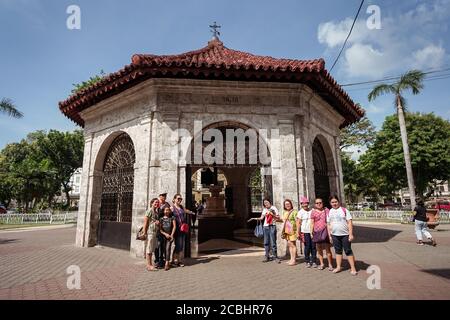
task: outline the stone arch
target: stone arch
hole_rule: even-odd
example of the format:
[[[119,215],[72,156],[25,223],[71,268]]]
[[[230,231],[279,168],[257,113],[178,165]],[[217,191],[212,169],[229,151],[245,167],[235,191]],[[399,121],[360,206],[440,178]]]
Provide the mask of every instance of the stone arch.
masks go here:
[[[326,138],[322,135],[318,134],[313,141],[312,146],[312,154],[314,173],[314,186],[315,196],[323,199],[326,205],[328,205],[328,199],[332,194],[336,194],[338,190],[336,182],[336,169],[334,156],[331,148]]]
[[[255,126],[242,122],[244,121],[226,120],[223,121],[219,121],[213,122],[203,127],[201,132],[196,133],[196,135],[192,138],[190,147],[190,151],[185,155],[192,158],[189,160],[194,160],[193,154],[195,150],[192,145],[202,139],[201,138],[203,133],[209,129],[222,129],[226,128],[235,129],[241,129],[245,132],[248,130],[254,130],[256,134],[258,140],[258,144],[256,148],[258,163],[254,166],[261,166],[260,161],[261,160],[259,156],[261,154],[260,149],[260,145],[259,141],[263,141],[262,145],[265,146],[267,158],[263,159],[265,163],[262,165],[269,168],[271,160],[270,146],[269,142],[265,137],[261,136],[259,131],[257,130]],[[235,156],[239,156],[239,150],[235,150]],[[253,154],[248,153],[246,156],[246,161],[248,160],[247,158]],[[246,148],[244,152],[246,152],[250,149]],[[188,161],[188,163],[193,163],[193,161]]]
[[[105,138],[97,152],[94,163],[93,184],[93,190],[92,194],[90,227],[89,246],[94,246],[98,244],[129,250],[130,248],[133,199],[134,177],[134,167],[136,159],[135,149],[135,145],[129,134],[123,131],[116,131]]]
[[[260,135],[258,130],[253,126],[241,121],[231,120],[224,120],[220,121],[215,121],[205,124],[201,131],[196,133],[191,139],[190,149],[186,154],[186,177],[190,177],[193,170],[199,167],[209,166],[213,166],[224,171],[228,184],[225,194],[228,213],[234,216],[232,223],[234,228],[243,228],[247,227],[247,221],[251,213],[249,181],[250,174],[257,168],[265,168],[269,169],[272,161],[268,142],[265,137]],[[199,143],[203,149],[209,142],[203,143],[202,134],[209,129],[218,129],[222,131],[228,129],[241,129],[245,132],[248,130],[254,130],[257,140],[257,148],[249,148],[250,142],[246,137],[244,152],[245,160],[243,163],[236,162],[237,156],[242,155],[242,152],[237,152],[237,144],[235,139],[234,151],[235,151],[233,164],[227,164],[225,160],[222,164],[200,163],[196,163],[194,153],[198,152],[197,147]],[[256,162],[248,161],[251,155],[255,154],[251,152],[256,152]],[[186,196],[192,192],[188,184],[186,187]],[[267,175],[266,179],[270,180],[270,186],[272,186],[272,175]],[[263,158],[261,156],[260,148],[266,148]],[[223,135],[224,147],[224,154],[226,149],[225,144],[226,135]],[[187,199],[186,207],[193,201]]]

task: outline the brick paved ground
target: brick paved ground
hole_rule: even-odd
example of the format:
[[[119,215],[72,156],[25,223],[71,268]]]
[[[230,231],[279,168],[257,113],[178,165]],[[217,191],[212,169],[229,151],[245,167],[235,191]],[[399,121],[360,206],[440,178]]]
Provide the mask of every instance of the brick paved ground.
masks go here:
[[[450,226],[443,226],[433,233],[439,244],[436,248],[430,246],[418,247],[415,242],[412,226],[396,225],[360,225],[355,228],[359,240],[353,245],[361,274],[353,278],[347,271],[336,275],[324,270],[307,269],[301,264],[294,267],[272,263],[261,263],[263,253],[261,248],[239,245],[239,249],[218,254],[201,255],[197,258],[187,260],[186,267],[173,269],[169,271],[147,272],[143,260],[130,257],[127,252],[105,248],[74,248],[75,228],[60,228],[51,230],[0,232],[0,299],[309,299],[450,299]],[[371,264],[379,265],[382,275],[381,290],[367,290],[366,280],[369,276],[364,270]],[[71,265],[79,265],[82,273],[81,290],[68,290],[66,268]]]

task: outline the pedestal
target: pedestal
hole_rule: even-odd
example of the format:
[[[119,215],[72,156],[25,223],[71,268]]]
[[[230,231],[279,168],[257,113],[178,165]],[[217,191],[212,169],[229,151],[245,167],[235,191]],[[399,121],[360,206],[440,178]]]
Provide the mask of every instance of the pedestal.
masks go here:
[[[234,215],[227,215],[225,216],[220,216],[210,217],[202,216],[198,217],[198,244],[212,239],[233,239],[234,235]]]
[[[198,215],[198,242],[200,243],[212,239],[233,239],[234,223],[234,215],[227,214],[225,206],[225,197],[219,193],[223,190],[220,186],[212,185],[209,189],[212,195],[211,197],[207,199],[206,207],[202,215]]]

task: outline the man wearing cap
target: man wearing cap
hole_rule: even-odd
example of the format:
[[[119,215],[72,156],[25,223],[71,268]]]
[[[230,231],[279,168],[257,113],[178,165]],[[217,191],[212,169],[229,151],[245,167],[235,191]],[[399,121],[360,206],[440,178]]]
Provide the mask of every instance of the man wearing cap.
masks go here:
[[[316,247],[312,240],[311,233],[311,215],[312,211],[309,207],[309,199],[303,196],[300,199],[301,210],[299,210],[296,221],[298,233],[298,237],[304,242],[305,259],[306,267],[309,268],[313,267],[315,268],[317,267],[316,260],[317,251],[316,253]]]
[[[155,263],[158,268],[163,268],[165,264],[165,251],[161,244],[163,243],[164,239],[162,234],[158,231],[157,237],[158,241],[157,246],[155,250]],[[164,209],[168,207],[170,209],[170,205],[167,201],[166,203],[167,193],[162,193],[160,194],[159,195],[159,201],[160,205],[158,209],[158,219],[164,216]]]

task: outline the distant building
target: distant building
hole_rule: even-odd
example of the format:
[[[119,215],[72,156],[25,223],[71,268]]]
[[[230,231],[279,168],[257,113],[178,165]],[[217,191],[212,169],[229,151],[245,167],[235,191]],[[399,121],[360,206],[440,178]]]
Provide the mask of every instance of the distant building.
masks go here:
[[[432,199],[446,198],[450,198],[449,181],[436,181],[435,187],[434,187],[432,191],[429,187],[424,194],[430,194],[429,198]],[[410,196],[408,188],[404,188],[395,193],[395,198],[396,202],[404,204],[410,204]]]
[[[69,183],[70,188],[71,186],[71,191],[69,192],[70,202],[70,206],[71,208],[78,207],[80,196],[81,182],[82,168],[78,168],[71,177]],[[64,203],[66,202],[66,196],[63,190],[61,188],[61,194],[62,195],[57,198],[57,202]]]

